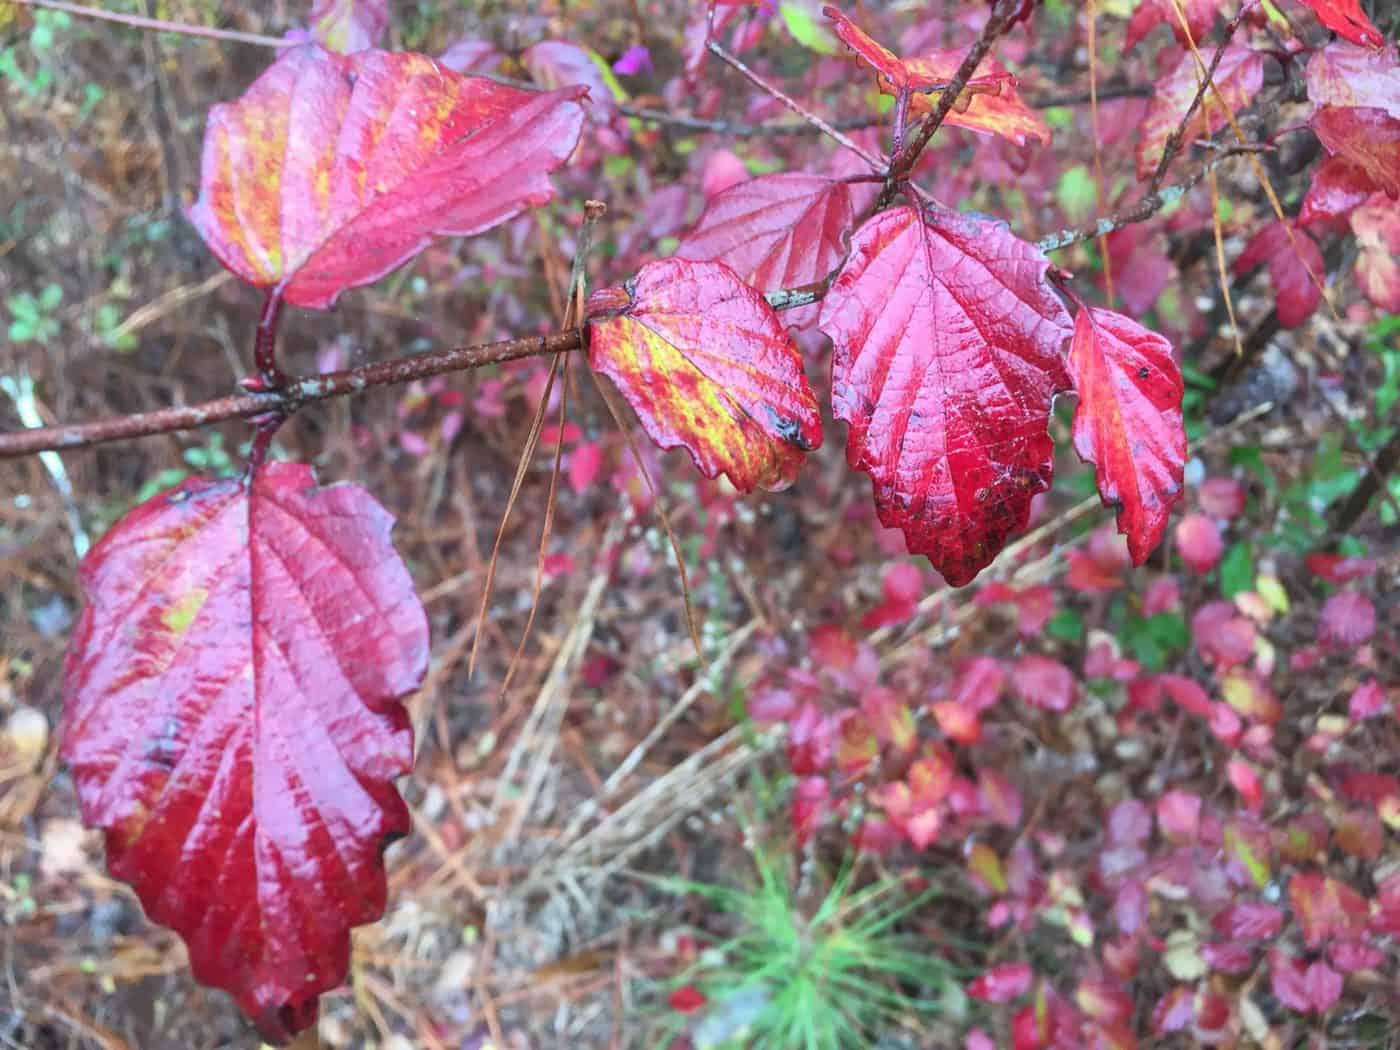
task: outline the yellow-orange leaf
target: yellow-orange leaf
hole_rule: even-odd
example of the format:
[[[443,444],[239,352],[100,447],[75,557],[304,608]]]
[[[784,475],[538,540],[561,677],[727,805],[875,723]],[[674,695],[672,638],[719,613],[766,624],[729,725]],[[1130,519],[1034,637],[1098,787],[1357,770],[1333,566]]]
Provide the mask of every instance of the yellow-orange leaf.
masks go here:
[[[624,287],[600,290],[589,301],[589,358],[592,368],[610,377],[636,412],[648,435],[662,448],[685,447],[701,472],[711,479],[723,472],[741,493],[760,487],[776,491],[792,483],[806,453],[819,446],[822,436],[817,401],[804,373],[800,352],[765,299],[722,263],[667,259],[646,264]]]

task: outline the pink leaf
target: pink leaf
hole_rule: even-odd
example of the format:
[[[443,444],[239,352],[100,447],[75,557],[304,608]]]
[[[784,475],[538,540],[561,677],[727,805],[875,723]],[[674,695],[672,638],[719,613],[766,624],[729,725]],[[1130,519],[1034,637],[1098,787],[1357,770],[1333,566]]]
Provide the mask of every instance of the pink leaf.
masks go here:
[[[1328,598],[1321,609],[1319,628],[1319,640],[1327,645],[1343,648],[1354,648],[1370,639],[1376,628],[1376,615],[1373,603],[1366,597],[1354,591],[1341,591]]]
[[[1223,541],[1215,522],[1201,514],[1189,514],[1182,518],[1176,526],[1175,537],[1178,549],[1186,566],[1199,575],[1207,574],[1218,563],[1223,552]]]
[[[1058,713],[1066,712],[1073,707],[1078,697],[1072,672],[1062,662],[1046,657],[1032,654],[1022,657],[1012,668],[1012,684],[1023,701],[1035,707]]]
[[[971,997],[993,1003],[1004,1003],[1009,1002],[1025,994],[1029,989],[1033,975],[1030,965],[1026,963],[1007,963],[993,967],[970,983],[967,990]]]

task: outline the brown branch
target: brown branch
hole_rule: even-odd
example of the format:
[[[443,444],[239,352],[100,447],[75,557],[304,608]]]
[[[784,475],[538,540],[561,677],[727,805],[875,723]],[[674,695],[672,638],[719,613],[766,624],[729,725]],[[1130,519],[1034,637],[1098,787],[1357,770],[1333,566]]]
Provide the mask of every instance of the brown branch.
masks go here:
[[[297,46],[297,41],[258,34],[178,23],[157,19],[87,7],[62,0],[13,0],[18,4],[58,11],[85,18],[116,23],[132,28],[178,34],[276,48],[285,48]]]
[[[999,0],[986,24],[951,80],[948,88],[941,92],[933,109],[917,130],[905,143],[891,162],[887,182],[877,203],[877,210],[887,205],[893,198],[897,188],[896,184],[908,176],[926,145],[951,111],[965,87],[996,40],[1009,26],[1013,15],[1021,0]]]
[[[653,124],[697,132],[718,134],[738,138],[752,138],[825,134],[824,129],[804,121],[763,124],[755,124],[719,119],[708,119],[685,113],[672,113],[664,110],[623,104],[617,108],[625,116]],[[1089,104],[1091,94],[1086,90],[1062,94],[1028,97],[1023,100],[1032,108],[1043,109]],[[1101,88],[1098,92],[1099,100],[1145,97],[1153,92],[1153,86],[1120,84]],[[830,127],[843,132],[884,126],[886,118],[868,115],[829,121]]]
[[[714,40],[707,44],[708,50],[741,74],[753,85],[776,99],[806,122],[861,158],[875,171],[884,172],[886,168],[884,159],[875,157],[843,133],[822,118],[811,112],[776,86],[768,82],[740,59]]]
[[[1400,430],[1399,428],[1369,465],[1368,470],[1348,496],[1334,511],[1329,522],[1329,531],[1336,538],[1347,533],[1363,515],[1375,495],[1379,492],[1389,496],[1386,480],[1400,468]]]
[[[1269,147],[1256,145],[1245,145],[1222,149],[1191,176],[1181,182],[1160,189],[1146,196],[1129,208],[1101,219],[1091,226],[1079,229],[1065,229],[1042,238],[1036,245],[1042,252],[1055,251],[1106,235],[1122,228],[1145,221],[1167,206],[1179,200],[1205,178],[1218,164],[1231,157],[1258,152]]]
[[[347,370],[291,379],[278,389],[255,391],[199,403],[76,424],[57,425],[0,434],[0,461],[47,451],[83,448],[120,440],[193,429],[231,420],[273,416],[289,417],[305,404],[359,393],[372,388],[397,384],[534,356],[575,351],[587,346],[582,328],[568,328],[548,335],[495,342],[488,344],[428,352]],[[814,304],[823,298],[833,273],[826,279],[800,287],[769,292],[765,296],[775,311]]]
[[[1180,150],[1186,130],[1203,101],[1205,93],[1212,84],[1214,76],[1230,41],[1245,15],[1253,4],[1246,2],[1227,26],[1210,62],[1184,115],[1176,128],[1169,136],[1165,144],[1162,156],[1149,182],[1149,193],[1154,193],[1160,189],[1170,163]]]
[[[353,369],[294,379],[280,389],[231,396],[205,402],[89,422],[0,433],[0,460],[51,450],[82,448],[124,439],[191,429],[234,419],[249,419],[271,413],[290,415],[304,404],[359,393],[375,387],[399,384],[443,374],[472,369],[537,355],[574,351],[584,347],[583,329],[575,328],[540,336],[424,353]]]

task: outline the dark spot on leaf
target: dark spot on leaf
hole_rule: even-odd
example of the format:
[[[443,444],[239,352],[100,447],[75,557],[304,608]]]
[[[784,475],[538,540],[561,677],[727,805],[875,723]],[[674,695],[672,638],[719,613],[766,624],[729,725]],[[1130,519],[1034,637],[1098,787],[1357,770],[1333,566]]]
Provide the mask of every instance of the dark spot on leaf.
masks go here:
[[[1149,371],[1145,366],[1139,369],[1137,374],[1139,379],[1147,379],[1149,376]]]
[[[804,452],[811,452],[815,446],[802,434],[800,423],[796,420],[781,416],[770,406],[765,406],[770,416],[770,422],[782,440]]]

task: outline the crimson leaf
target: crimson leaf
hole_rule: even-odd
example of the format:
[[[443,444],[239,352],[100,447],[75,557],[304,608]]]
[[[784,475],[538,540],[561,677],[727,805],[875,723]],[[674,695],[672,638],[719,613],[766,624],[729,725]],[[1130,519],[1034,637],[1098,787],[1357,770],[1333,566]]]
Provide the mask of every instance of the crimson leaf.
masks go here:
[[[84,820],[105,831],[109,870],[134,887],[151,919],[176,930],[186,942],[196,978],[230,991],[268,1039],[283,1041],[315,1021],[317,996],[345,979],[352,926],[376,920],[384,910],[386,887],[380,855],[387,838],[408,832],[409,814],[391,782],[412,768],[411,726],[398,699],[418,687],[426,667],[429,630],[408,573],[389,542],[392,517],[358,486],[317,487],[306,464],[264,465],[253,481],[193,479],[131,510],[85,558],[80,575],[86,606],[75,631],[66,664],[63,755],[72,767]]]
[[[424,55],[365,50],[344,56],[310,45],[285,52],[238,100],[211,109],[204,142],[200,194],[190,218],[219,261],[254,286],[280,289],[287,303],[317,309],[329,308],[344,289],[376,281],[414,256],[435,236],[465,236],[483,232],[552,197],[548,174],[570,157],[582,126],[581,87],[540,94],[453,73]]]
[[[1166,529],[1171,506],[1182,492],[1186,451],[1186,439],[1181,408],[1185,385],[1168,341],[1129,318],[1107,310],[1083,306],[1077,314],[1068,367],[1079,398],[1073,421],[1073,441],[1080,458],[1095,464],[1098,489],[1106,503],[1118,504],[1118,529],[1127,536],[1132,561],[1140,566],[1158,545]]]
[[[720,261],[734,270],[744,281],[760,291],[799,287],[824,278],[844,256],[846,232],[854,221],[849,185],[823,176],[794,172],[761,176],[732,186],[711,198],[696,226],[685,235],[675,255],[683,259]]]
[[[819,327],[834,341],[832,410],[849,425],[847,461],[873,478],[877,511],[885,526],[902,528],[911,552],[925,554],[952,585],[965,585],[996,556],[1008,537],[1026,524],[1033,495],[1048,488],[1053,473],[1053,446],[1047,430],[1052,397],[1070,386],[1061,353],[1071,328],[1069,315],[1044,278],[1049,263],[1038,249],[1012,235],[1003,223],[937,208],[901,207],[877,215],[856,231],[846,263],[823,302]]]

